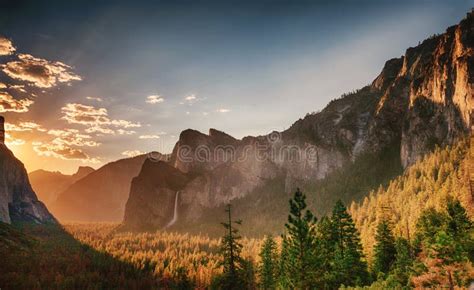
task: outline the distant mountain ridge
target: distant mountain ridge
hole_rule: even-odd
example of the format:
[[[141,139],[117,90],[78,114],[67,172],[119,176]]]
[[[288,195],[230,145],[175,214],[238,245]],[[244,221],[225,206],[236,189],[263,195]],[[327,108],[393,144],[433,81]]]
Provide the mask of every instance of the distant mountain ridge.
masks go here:
[[[48,206],[52,204],[57,198],[59,194],[72,184],[94,171],[94,169],[90,167],[84,166],[80,166],[77,171],[77,172],[71,175],[67,175],[57,171],[53,172],[40,169],[29,173],[30,182],[33,188],[37,194],[38,198],[42,201]]]
[[[125,207],[130,190],[130,185],[133,177],[137,176],[144,161],[148,158],[159,160],[166,160],[167,155],[163,155],[157,152],[140,155],[135,157],[122,159],[107,164],[73,183],[58,194],[57,200],[51,203],[50,208],[51,212],[61,221],[122,221]],[[83,172],[85,170],[81,170],[77,173]]]
[[[299,184],[313,183],[324,178],[337,170],[347,167],[362,156],[373,156],[374,162],[386,152],[395,152],[389,161],[395,168],[397,163],[406,168],[439,145],[448,145],[467,133],[472,121],[474,66],[474,13],[470,12],[458,25],[448,28],[444,34],[429,38],[416,47],[407,49],[404,56],[387,61],[381,73],[370,85],[331,102],[319,113],[308,115],[294,123],[288,130],[257,137],[250,136],[239,140],[212,128],[207,135],[194,130],[186,130],[182,132],[170,158],[170,165],[185,175],[188,181],[180,191],[178,206],[180,213],[178,225],[198,224],[210,211],[231,201],[236,204],[249,195],[259,194],[254,190],[267,186],[269,182],[283,185],[282,192],[274,192],[274,199],[284,198]],[[172,219],[171,210],[174,206],[174,198],[161,196],[177,190],[168,186],[166,181],[152,185],[148,179],[161,174],[157,168],[143,165],[139,177],[134,180],[125,212],[124,226],[139,228],[152,224],[154,229],[161,228]],[[135,216],[147,216],[140,226]],[[379,180],[387,180],[388,174]],[[300,159],[293,159],[295,153]]]

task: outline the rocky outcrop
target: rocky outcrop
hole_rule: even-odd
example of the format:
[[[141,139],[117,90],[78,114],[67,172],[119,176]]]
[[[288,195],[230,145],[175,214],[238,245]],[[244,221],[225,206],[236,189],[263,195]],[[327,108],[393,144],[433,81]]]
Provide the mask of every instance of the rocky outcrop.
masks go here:
[[[130,197],[126,205],[127,209],[124,219],[126,221],[125,226],[128,228],[139,229],[162,228],[172,220],[174,212],[175,199],[178,191],[182,190],[188,182],[188,177],[180,171],[166,162],[160,161],[156,162],[147,158],[143,165],[139,175],[133,179],[130,192]],[[145,192],[149,194],[142,194]]]
[[[56,223],[55,219],[49,212],[43,203],[37,199],[36,195],[30,184],[26,170],[24,166],[4,144],[0,144],[0,221],[5,223],[20,222],[49,223]]]
[[[93,172],[94,170],[93,168],[85,166],[80,166],[75,174],[71,175],[66,175],[59,172],[54,172],[43,170],[37,170],[29,173],[29,177],[32,187],[37,194],[38,198],[45,203],[48,207],[54,202],[55,202],[59,194],[65,190],[71,185],[82,178]]]
[[[214,208],[230,201],[236,202],[270,180],[284,180],[286,192],[292,190],[296,185],[323,178],[335,170],[356,159],[363,154],[378,154],[388,148],[398,150],[401,164],[406,167],[413,163],[437,145],[446,145],[465,134],[470,125],[470,116],[473,105],[474,55],[474,14],[470,13],[459,25],[449,28],[444,34],[432,37],[413,48],[409,48],[404,56],[387,61],[380,75],[369,85],[331,102],[321,112],[310,114],[296,122],[287,130],[257,137],[246,137],[239,140],[212,128],[208,135],[189,129],[182,132],[171,156],[169,166],[177,170],[188,179],[181,189],[178,200],[181,222],[196,220],[209,208]],[[132,218],[134,226],[140,224],[158,228],[171,218],[175,189],[168,188],[160,183],[159,190],[151,189],[145,177],[159,175],[160,168],[142,167],[143,177],[134,181],[134,190],[127,205],[124,223],[129,225]],[[150,208],[142,203],[160,199],[160,207],[154,207],[152,212],[143,213]],[[144,220],[136,219],[139,214]]]
[[[169,156],[160,154],[157,152],[151,152],[151,153],[130,158],[122,159],[105,165],[72,184],[66,189],[59,194],[57,200],[53,202],[50,208],[53,214],[61,221],[121,221],[124,215],[125,205],[128,199],[131,181],[139,173],[145,159],[150,158],[154,160],[166,160]]]

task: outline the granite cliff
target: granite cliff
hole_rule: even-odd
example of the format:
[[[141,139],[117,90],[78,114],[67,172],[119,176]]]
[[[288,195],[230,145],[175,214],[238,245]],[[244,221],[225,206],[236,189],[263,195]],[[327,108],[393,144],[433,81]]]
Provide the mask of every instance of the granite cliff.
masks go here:
[[[37,197],[30,184],[26,170],[24,166],[5,145],[2,140],[0,143],[0,221],[6,223],[23,222],[46,223],[56,223],[56,219],[51,215],[43,203],[37,199]],[[4,133],[3,128],[4,118],[0,117],[1,132]]]

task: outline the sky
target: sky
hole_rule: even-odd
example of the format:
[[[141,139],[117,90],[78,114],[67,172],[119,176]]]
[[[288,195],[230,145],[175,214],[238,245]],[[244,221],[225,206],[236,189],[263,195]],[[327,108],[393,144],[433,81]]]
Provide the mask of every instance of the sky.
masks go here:
[[[263,135],[275,130],[283,130],[308,113],[321,110],[332,99],[371,83],[388,59],[402,56],[406,49],[460,21],[474,5],[474,0],[444,1],[269,1],[0,1],[0,114],[6,117],[7,145],[24,164],[29,172],[38,169],[74,173],[79,165],[97,168],[106,163],[149,151],[170,152],[184,129],[191,128],[207,133],[210,128],[215,128],[239,138],[249,135]]]

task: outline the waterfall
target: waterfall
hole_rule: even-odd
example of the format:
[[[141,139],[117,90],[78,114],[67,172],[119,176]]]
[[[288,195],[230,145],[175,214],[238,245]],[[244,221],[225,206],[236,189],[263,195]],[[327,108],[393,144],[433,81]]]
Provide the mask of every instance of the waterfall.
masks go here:
[[[174,212],[172,220],[164,227],[167,228],[173,225],[177,221],[178,217],[178,205],[179,191],[177,191],[175,197]]]

